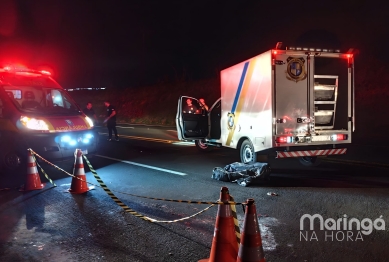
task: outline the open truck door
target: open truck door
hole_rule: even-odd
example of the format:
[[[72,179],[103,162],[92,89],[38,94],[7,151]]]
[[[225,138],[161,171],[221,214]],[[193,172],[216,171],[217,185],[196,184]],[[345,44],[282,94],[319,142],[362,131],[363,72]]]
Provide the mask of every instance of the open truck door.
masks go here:
[[[178,137],[179,140],[194,140],[205,139],[208,134],[208,118],[207,111],[201,107],[199,101],[191,97],[183,96],[179,98],[178,103],[176,118],[176,125]]]

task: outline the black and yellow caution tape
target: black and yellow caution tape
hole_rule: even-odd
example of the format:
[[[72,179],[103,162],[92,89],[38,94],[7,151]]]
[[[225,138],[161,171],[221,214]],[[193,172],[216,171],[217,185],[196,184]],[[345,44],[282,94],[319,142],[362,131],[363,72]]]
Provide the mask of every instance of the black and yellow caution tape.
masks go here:
[[[160,198],[155,198],[130,194],[125,192],[115,191],[117,193],[123,194],[136,197],[154,200],[182,203],[197,204],[209,204],[210,206],[190,216],[174,220],[166,221],[161,221],[151,218],[145,216],[136,212],[126,205],[118,198],[114,194],[105,184],[98,175],[89,161],[85,155],[83,156],[90,170],[96,179],[99,183],[99,185],[89,182],[85,181],[79,177],[72,174],[55,165],[44,158],[31,149],[30,149],[32,154],[38,157],[48,164],[59,170],[72,177],[80,180],[94,186],[103,188],[104,191],[125,211],[135,216],[147,221],[152,222],[167,223],[171,223],[186,220],[193,217],[198,215],[206,211],[210,208],[215,205],[230,205],[232,206],[245,204],[232,201],[221,202],[220,200],[215,202],[209,201],[201,201],[183,200],[179,200]],[[239,234],[239,240],[240,238],[240,232]]]
[[[111,199],[121,207],[125,212],[129,213],[134,216],[153,223],[157,222],[160,223],[172,223],[181,221],[186,220],[204,212],[213,206],[215,205],[212,205],[190,216],[178,219],[172,220],[157,220],[143,215],[138,213],[123,203],[119,198],[115,196],[111,190],[107,187],[103,181],[98,175],[97,173],[92,166],[86,156],[83,155],[84,158],[90,170],[96,179],[99,183],[101,188],[109,195]]]
[[[112,200],[122,208],[125,212],[129,213],[134,216],[142,219],[147,221],[154,222],[154,220],[147,217],[143,215],[138,213],[134,210],[129,207],[125,204],[117,197],[114,194],[105,184],[94,169],[87,158],[83,155],[84,158],[92,173],[96,179],[99,183],[101,188],[109,195]]]
[[[44,158],[31,149],[30,150],[33,155],[35,155],[48,164],[57,169],[61,171],[70,176],[77,178],[77,177],[72,174],[71,174],[63,169],[55,165]],[[81,181],[83,180],[81,179],[80,179]]]
[[[124,194],[130,196],[147,199],[154,200],[164,201],[171,202],[183,203],[194,204],[198,204],[217,205],[240,205],[245,203],[241,203],[232,201],[228,201],[224,202],[218,201],[214,202],[210,201],[204,201],[184,200],[180,200],[163,198],[159,198],[143,196],[132,194],[125,192],[117,191],[115,190],[116,193]],[[84,158],[91,172],[93,168],[89,161],[85,155],[83,155]],[[91,184],[99,187],[100,186],[95,184],[91,183],[89,184]]]
[[[245,203],[246,202],[240,203],[241,202],[228,201],[224,202],[218,201],[215,202],[211,201],[205,201],[183,200],[179,200],[162,198],[158,198],[143,196],[132,194],[125,192],[114,190],[114,192],[127,195],[146,199],[163,201],[172,202],[183,203],[194,204],[198,204],[219,205],[241,205]],[[90,182],[85,181],[82,179],[62,169],[48,161],[35,152],[33,151],[31,152],[50,165],[59,170],[70,176],[78,179],[89,184],[98,187],[102,187],[98,185]],[[93,168],[88,160],[85,155],[83,155],[84,159],[86,159],[88,166],[90,170],[93,169]]]
[[[38,167],[39,167],[41,171],[49,182],[54,186],[57,186],[54,182],[47,174],[41,166],[36,159],[34,155],[34,153],[31,148],[29,149],[27,149],[31,152],[33,159]]]
[[[239,223],[237,216],[236,205],[231,205],[231,209],[233,218],[234,220],[235,232],[238,245],[239,247],[240,243],[240,239],[241,237]],[[234,201],[233,197],[230,194],[230,201]]]

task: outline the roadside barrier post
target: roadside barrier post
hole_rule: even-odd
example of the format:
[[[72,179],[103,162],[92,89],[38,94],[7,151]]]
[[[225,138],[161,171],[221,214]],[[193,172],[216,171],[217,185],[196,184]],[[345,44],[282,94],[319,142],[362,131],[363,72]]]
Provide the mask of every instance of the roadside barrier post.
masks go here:
[[[253,199],[248,199],[247,204],[245,210],[245,214],[243,226],[243,230],[241,234],[241,241],[239,249],[238,256],[236,262],[265,262],[264,254],[258,221],[255,204]]]
[[[227,262],[235,262],[237,258],[238,250],[238,245],[237,238],[235,232],[235,228],[234,219],[232,214],[231,207],[229,204],[219,205],[216,220],[211,250],[209,259],[203,259],[198,262],[216,262],[220,261]],[[220,201],[227,203],[230,201],[230,197],[229,192],[227,187],[222,187],[220,195]]]

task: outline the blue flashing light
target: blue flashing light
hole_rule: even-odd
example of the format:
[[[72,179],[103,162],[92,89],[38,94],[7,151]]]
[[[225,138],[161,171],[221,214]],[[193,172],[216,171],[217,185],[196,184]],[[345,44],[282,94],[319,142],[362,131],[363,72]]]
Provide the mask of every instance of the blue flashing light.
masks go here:
[[[71,141],[71,137],[66,135],[62,137],[61,136],[61,141],[64,142],[70,142]]]
[[[85,134],[85,138],[88,139],[94,138],[93,137],[93,135],[91,134]]]

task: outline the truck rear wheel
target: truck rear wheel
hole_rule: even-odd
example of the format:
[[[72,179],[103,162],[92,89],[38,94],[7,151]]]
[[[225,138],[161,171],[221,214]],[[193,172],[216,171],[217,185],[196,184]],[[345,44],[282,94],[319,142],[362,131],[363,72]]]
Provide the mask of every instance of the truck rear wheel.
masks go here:
[[[195,144],[197,149],[200,151],[204,152],[205,151],[211,151],[212,149],[212,147],[208,146],[205,142],[205,140],[201,139],[203,140],[195,140]]]
[[[314,166],[318,166],[321,162],[320,158],[316,157],[300,157],[299,160],[302,165],[310,167]]]
[[[256,153],[252,144],[248,139],[245,139],[241,145],[240,150],[240,158],[242,163],[244,163],[251,164],[256,162],[257,158],[257,153]]]

